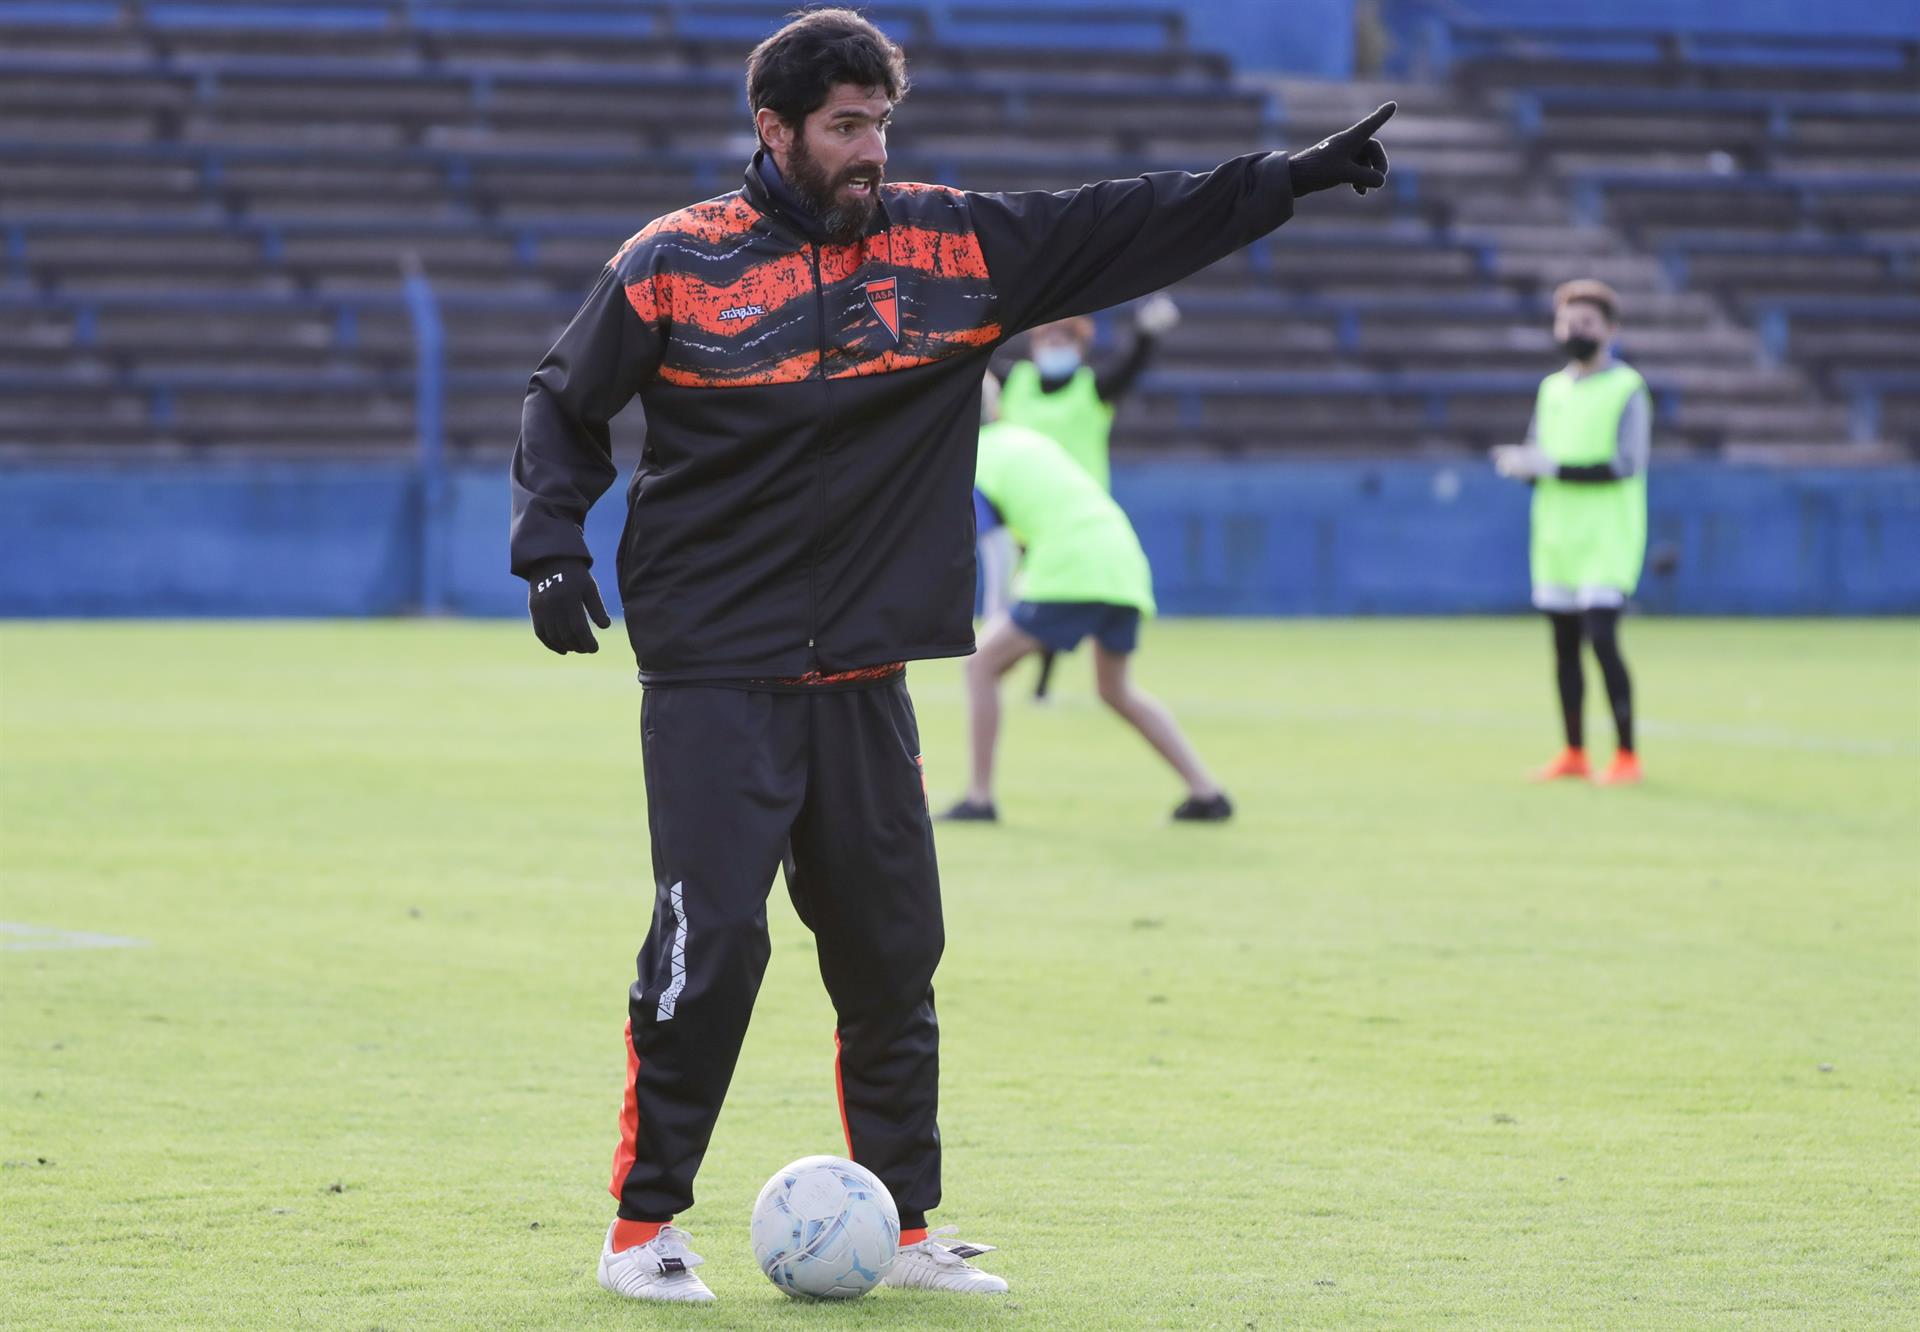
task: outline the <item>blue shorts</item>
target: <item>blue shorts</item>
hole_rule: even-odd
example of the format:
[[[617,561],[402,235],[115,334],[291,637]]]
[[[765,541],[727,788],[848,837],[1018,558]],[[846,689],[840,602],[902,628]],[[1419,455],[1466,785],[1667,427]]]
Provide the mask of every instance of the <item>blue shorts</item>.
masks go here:
[[[1137,608],[1096,602],[1020,602],[1015,604],[1010,613],[1013,624],[1054,652],[1073,651],[1085,637],[1093,636],[1106,651],[1118,654],[1129,654],[1137,648],[1141,615]]]

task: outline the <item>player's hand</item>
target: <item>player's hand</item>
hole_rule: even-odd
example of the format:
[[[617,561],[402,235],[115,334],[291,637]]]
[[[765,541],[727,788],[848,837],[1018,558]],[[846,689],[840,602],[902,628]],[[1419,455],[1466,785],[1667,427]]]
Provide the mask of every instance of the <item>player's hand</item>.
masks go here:
[[[1172,331],[1180,323],[1181,315],[1178,306],[1172,299],[1163,293],[1156,293],[1141,304],[1134,316],[1134,323],[1139,332],[1150,337],[1160,337]]]
[[[1557,466],[1546,452],[1534,444],[1496,446],[1492,451],[1492,459],[1497,472],[1503,477],[1531,481],[1550,475]]]
[[[1360,195],[1383,186],[1389,169],[1387,154],[1373,136],[1395,112],[1398,104],[1390,101],[1354,126],[1333,135],[1313,147],[1292,155],[1289,162],[1291,189],[1296,198],[1347,183]]]
[[[529,612],[537,638],[548,648],[558,654],[598,652],[598,644],[587,617],[604,630],[611,624],[596,584],[585,561],[569,560],[555,563],[529,579]]]

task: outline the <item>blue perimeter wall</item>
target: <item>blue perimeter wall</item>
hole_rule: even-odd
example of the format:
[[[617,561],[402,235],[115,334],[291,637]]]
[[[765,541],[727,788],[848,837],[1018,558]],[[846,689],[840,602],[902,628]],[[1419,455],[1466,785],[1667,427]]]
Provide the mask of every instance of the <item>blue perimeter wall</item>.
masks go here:
[[[410,463],[244,461],[139,465],[0,465],[0,616],[350,616],[403,614],[421,607],[423,490]],[[1397,461],[1372,463],[1143,463],[1116,467],[1115,488],[1150,553],[1165,613],[1219,615],[1503,613],[1526,609],[1527,492],[1481,466]],[[1651,482],[1651,549],[1675,555],[1673,572],[1646,574],[1639,599],[1648,610],[1687,614],[1867,614],[1920,612],[1920,466],[1863,470],[1754,468],[1657,463]],[[506,573],[507,486],[503,466],[454,469],[433,544],[451,613],[522,615],[525,587]],[[598,505],[587,528],[608,602],[614,600],[611,572],[624,506],[617,492]]]

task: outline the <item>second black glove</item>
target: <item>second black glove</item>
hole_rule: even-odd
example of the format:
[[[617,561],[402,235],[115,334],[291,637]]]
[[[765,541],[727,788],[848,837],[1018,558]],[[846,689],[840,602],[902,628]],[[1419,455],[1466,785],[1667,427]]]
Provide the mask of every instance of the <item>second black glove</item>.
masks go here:
[[[548,648],[558,654],[598,652],[598,644],[588,620],[605,630],[611,623],[587,562],[572,560],[553,563],[529,578],[529,611],[537,638]]]

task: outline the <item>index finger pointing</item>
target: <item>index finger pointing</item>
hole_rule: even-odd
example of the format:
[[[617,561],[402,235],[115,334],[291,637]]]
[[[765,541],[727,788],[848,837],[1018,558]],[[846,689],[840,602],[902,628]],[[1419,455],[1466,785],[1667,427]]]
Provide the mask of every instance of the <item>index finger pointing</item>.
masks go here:
[[[1381,106],[1374,112],[1357,124],[1354,129],[1360,136],[1369,137],[1373,134],[1392,117],[1397,109],[1397,102],[1389,101]]]

